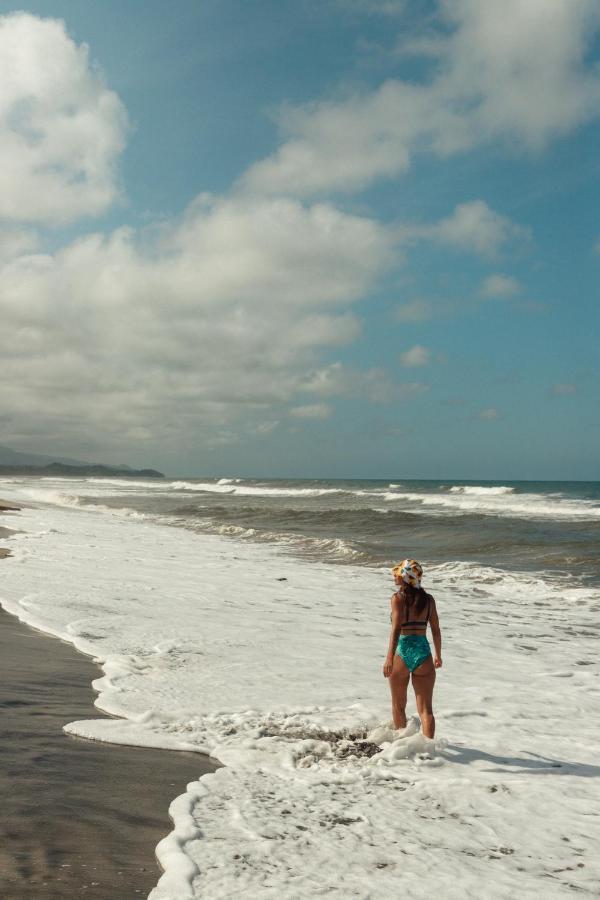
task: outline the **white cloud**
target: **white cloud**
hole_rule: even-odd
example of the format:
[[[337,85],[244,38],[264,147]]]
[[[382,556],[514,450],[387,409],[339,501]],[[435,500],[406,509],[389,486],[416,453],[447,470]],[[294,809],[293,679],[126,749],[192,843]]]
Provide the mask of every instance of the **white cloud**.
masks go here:
[[[481,308],[483,299],[497,299],[504,300],[511,299],[514,304],[517,300],[519,308],[523,310],[536,311],[544,307],[540,304],[530,300],[525,300],[518,296],[522,292],[523,288],[520,282],[510,276],[500,273],[493,273],[485,278],[480,284],[476,293],[459,296],[455,298],[440,297],[433,300],[419,299],[398,305],[392,312],[393,319],[402,324],[407,324],[423,322],[435,318],[443,318],[475,312]],[[421,231],[427,228],[435,228],[435,226],[422,226]]]
[[[498,419],[500,415],[498,410],[493,407],[490,407],[480,410],[478,416],[480,419],[489,421]]]
[[[294,193],[302,196],[326,191],[354,191],[366,187],[375,177],[396,175],[409,168],[412,144],[428,130],[425,121],[433,115],[434,105],[429,89],[389,80],[374,93],[342,101],[324,101],[299,108],[288,108],[282,113],[280,121],[283,134],[287,139],[273,155],[251,166],[242,178],[241,187],[261,193]]]
[[[470,99],[475,103],[474,126],[484,136],[512,135],[531,147],[539,147],[554,135],[566,132],[588,119],[597,116],[600,96],[600,79],[593,67],[586,68],[586,55],[600,22],[600,8],[595,0],[506,0],[502,3],[482,3],[478,0],[449,0],[443,4],[448,20],[457,27],[445,54],[446,91],[450,97]]]
[[[552,392],[554,396],[565,396],[575,394],[577,390],[576,385],[571,383],[557,383],[552,386]]]
[[[328,404],[322,403],[298,406],[290,409],[290,415],[295,418],[306,419],[323,420],[329,418],[332,412],[332,408]]]
[[[480,293],[483,297],[490,298],[505,298],[513,296],[517,294],[521,291],[521,285],[517,280],[509,276],[499,273],[494,273],[485,278],[480,287]]]
[[[457,204],[451,214],[433,223],[423,224],[412,223],[398,225],[393,229],[399,244],[409,245],[422,240],[428,240],[451,247],[459,251],[476,253],[484,257],[495,257],[506,244],[527,243],[531,237],[530,229],[514,222],[506,216],[491,209],[485,201],[478,199]]]
[[[98,72],[90,63],[86,45],[77,46],[67,33],[63,22],[22,13],[0,16],[0,218],[15,222],[64,223],[79,217],[97,215],[113,203],[118,195],[115,171],[116,161],[123,147],[126,128],[126,113],[117,95],[106,88]]]
[[[485,256],[494,256],[504,244],[513,241],[527,241],[530,235],[528,229],[513,222],[507,217],[494,211],[481,199],[457,205],[451,215],[435,224],[416,229],[416,236],[430,237],[438,242],[452,246],[460,250],[475,252]]]
[[[374,221],[345,214],[323,203],[308,208],[293,200],[213,199],[205,196],[198,199],[180,220],[144,234],[124,227],[108,235],[94,234],[80,238],[54,254],[21,255],[0,265],[0,352],[4,361],[0,395],[5,437],[47,432],[49,445],[60,434],[64,445],[82,446],[83,435],[100,448],[127,446],[143,439],[162,444],[194,439],[205,445],[232,441],[239,435],[256,434],[255,421],[270,422],[297,396],[310,393],[306,373],[317,369],[322,350],[354,339],[360,326],[349,306],[369,291],[393,262],[392,242],[386,230]],[[383,372],[352,373],[355,390],[374,396],[394,391]]]
[[[22,254],[33,252],[38,245],[38,237],[35,232],[23,228],[4,227],[0,225],[0,262],[11,259]]]
[[[339,362],[335,362],[324,367],[313,370],[301,381],[301,390],[319,397],[332,397],[337,396],[358,397],[366,399],[371,403],[382,404],[388,403],[428,391],[430,386],[422,383],[394,383],[382,368],[377,368],[361,371],[354,369]]]
[[[598,115],[600,96],[600,76],[587,62],[586,54],[600,21],[600,8],[595,0],[505,0],[501,3],[483,3],[479,0],[442,0],[439,9],[439,31],[420,42],[421,51],[435,68],[430,78],[420,84],[392,79],[363,94],[285,109],[280,118],[284,142],[275,153],[251,167],[241,181],[246,189],[262,192],[309,194],[324,191],[357,191],[376,178],[394,176],[408,169],[413,154],[426,148],[441,156],[466,150],[493,139],[503,138],[513,146],[538,149],[551,139]],[[419,49],[419,40],[411,41],[412,53]]]
[[[419,367],[427,365],[430,362],[431,354],[430,350],[423,346],[419,345],[415,345],[415,346],[399,355],[400,362],[403,367]]]

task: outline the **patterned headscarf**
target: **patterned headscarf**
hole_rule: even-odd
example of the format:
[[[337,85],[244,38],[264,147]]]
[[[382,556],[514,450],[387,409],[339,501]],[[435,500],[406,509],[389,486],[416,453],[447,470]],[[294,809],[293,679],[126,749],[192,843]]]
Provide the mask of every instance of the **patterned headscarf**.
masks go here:
[[[392,569],[392,574],[401,576],[405,583],[417,588],[421,586],[421,581],[423,570],[419,562],[413,559],[405,559]]]

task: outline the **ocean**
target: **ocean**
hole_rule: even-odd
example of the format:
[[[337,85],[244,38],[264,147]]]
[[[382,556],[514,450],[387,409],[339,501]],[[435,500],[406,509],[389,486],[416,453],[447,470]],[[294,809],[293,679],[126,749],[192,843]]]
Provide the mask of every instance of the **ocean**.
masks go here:
[[[152,481],[90,478],[81,481],[47,478],[26,489],[34,499],[49,500],[61,505],[104,506],[115,511],[137,513],[169,525],[251,542],[277,544],[300,558],[335,563],[371,566],[389,566],[406,556],[438,563],[458,560],[513,572],[537,571],[579,582],[600,586],[600,482],[495,482],[400,480],[266,480],[231,478]]]
[[[69,641],[101,662],[97,706],[116,717],[70,723],[68,733],[105,741],[212,753],[225,767],[193,784],[170,806],[175,828],[156,849],[164,871],[151,900],[231,897],[270,898],[428,896],[433,890],[445,898],[564,897],[572,893],[595,896],[598,889],[600,689],[597,649],[600,626],[600,485],[596,483],[277,480],[225,478],[168,480],[17,478],[0,480],[0,496],[24,506],[4,524],[22,529],[8,541],[14,555],[0,567],[1,605],[34,626]],[[420,735],[413,705],[405,732],[391,730],[388,689],[381,672],[389,631],[390,565],[407,555],[424,563],[424,586],[436,596],[445,646],[434,697],[438,731],[433,745]],[[376,752],[361,753],[364,738]]]

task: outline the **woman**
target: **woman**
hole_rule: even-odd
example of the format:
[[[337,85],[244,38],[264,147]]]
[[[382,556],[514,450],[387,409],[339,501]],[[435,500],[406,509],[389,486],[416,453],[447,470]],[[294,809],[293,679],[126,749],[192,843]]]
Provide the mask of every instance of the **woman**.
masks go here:
[[[392,572],[398,589],[391,597],[391,630],[388,654],[383,667],[383,674],[390,682],[394,728],[406,728],[406,704],[408,683],[411,677],[424,736],[433,739],[435,732],[435,720],[432,707],[432,697],[437,668],[442,667],[441,648],[441,632],[434,598],[421,588],[422,566],[415,560],[407,559],[393,568]],[[426,635],[428,621],[431,627],[435,653],[433,659]]]

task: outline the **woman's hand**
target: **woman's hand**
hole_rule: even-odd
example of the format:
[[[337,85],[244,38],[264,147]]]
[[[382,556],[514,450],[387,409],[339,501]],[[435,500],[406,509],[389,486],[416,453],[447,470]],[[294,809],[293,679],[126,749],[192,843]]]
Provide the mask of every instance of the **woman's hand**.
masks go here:
[[[434,659],[434,666],[436,669],[441,668],[443,664],[442,659],[440,656],[435,656]]]
[[[383,673],[384,677],[388,678],[392,674],[393,664],[393,657],[388,655],[384,663],[383,668]]]

